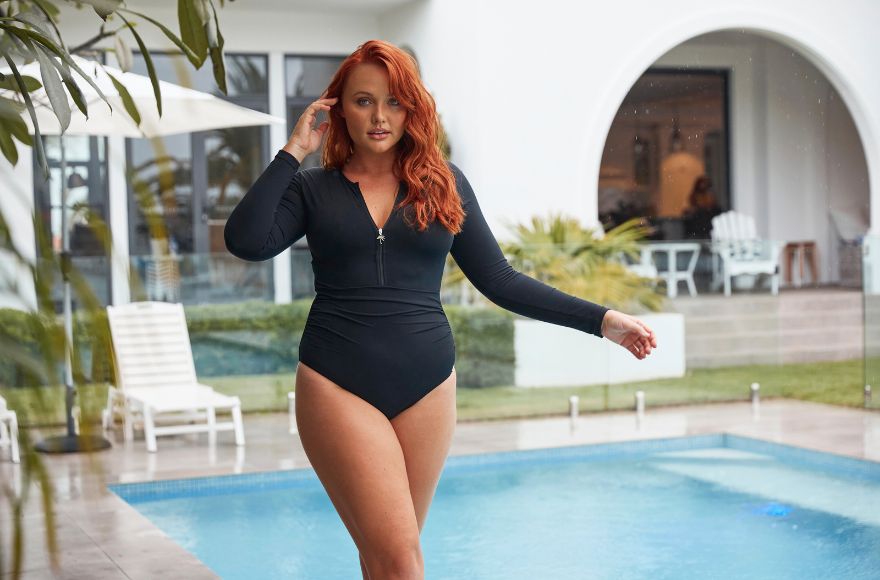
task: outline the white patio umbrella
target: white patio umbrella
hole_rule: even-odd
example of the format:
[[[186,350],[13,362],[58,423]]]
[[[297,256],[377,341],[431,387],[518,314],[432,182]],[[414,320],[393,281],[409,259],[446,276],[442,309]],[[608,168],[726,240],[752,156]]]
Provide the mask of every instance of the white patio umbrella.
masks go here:
[[[76,79],[88,108],[88,118],[81,113],[71,98],[67,96],[71,111],[70,123],[63,135],[118,136],[146,138],[230,127],[260,126],[274,123],[285,124],[287,120],[228,102],[213,95],[159,80],[164,115],[159,117],[150,77],[122,71],[72,54],[74,61],[100,89],[112,106],[112,110],[91,85],[83,79]],[[37,451],[64,453],[108,448],[111,443],[102,437],[77,436],[72,413],[75,391],[73,386],[72,363],[68,351],[65,364],[67,435],[45,439],[37,444]],[[43,87],[31,93],[41,134],[61,135],[61,126],[50,104],[38,61],[17,68],[21,74],[40,79]],[[61,138],[61,197],[62,263],[69,258],[69,237],[67,225],[67,198],[66,161],[63,143]],[[118,91],[105,71],[109,72],[126,87],[141,116],[140,126],[127,114]],[[72,344],[72,313],[70,283],[64,271],[63,312],[68,344]],[[20,100],[22,96],[13,91],[0,90],[0,96]],[[29,114],[24,110],[23,117],[33,135],[33,127]],[[3,74],[11,74],[11,68],[0,69]]]

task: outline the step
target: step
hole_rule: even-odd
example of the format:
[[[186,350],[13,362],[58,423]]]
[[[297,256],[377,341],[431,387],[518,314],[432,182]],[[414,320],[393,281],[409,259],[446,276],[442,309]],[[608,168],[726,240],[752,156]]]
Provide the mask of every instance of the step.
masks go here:
[[[699,336],[717,333],[721,328],[728,332],[741,333],[749,333],[753,331],[765,331],[783,329],[806,331],[824,331],[828,326],[838,325],[850,327],[856,326],[861,328],[863,323],[861,310],[849,309],[850,310],[811,312],[804,314],[787,314],[782,316],[759,314],[701,316],[685,316],[685,327],[687,336]]]
[[[863,358],[863,351],[859,348],[818,348],[814,349],[800,349],[792,351],[766,352],[748,352],[736,351],[700,356],[687,356],[687,368],[713,368],[731,366],[758,365],[775,365],[850,360]]]

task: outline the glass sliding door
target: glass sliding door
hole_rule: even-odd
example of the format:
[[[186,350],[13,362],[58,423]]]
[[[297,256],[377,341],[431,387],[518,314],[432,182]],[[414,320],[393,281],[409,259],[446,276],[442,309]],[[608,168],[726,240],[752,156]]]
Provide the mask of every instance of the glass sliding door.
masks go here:
[[[176,301],[189,304],[235,302],[247,299],[273,300],[272,261],[248,262],[233,257],[226,249],[222,234],[228,215],[268,163],[269,134],[267,126],[227,128],[177,135],[156,139],[129,139],[129,149],[131,198],[138,202],[130,204],[130,225],[132,266],[140,275],[142,287],[132,289],[137,298]],[[266,55],[226,54],[228,95],[218,92],[209,66],[193,72],[181,55],[153,54],[158,76],[164,80],[209,93],[252,109],[268,112],[268,70]],[[134,71],[145,75],[146,67],[141,56],[136,54]]]

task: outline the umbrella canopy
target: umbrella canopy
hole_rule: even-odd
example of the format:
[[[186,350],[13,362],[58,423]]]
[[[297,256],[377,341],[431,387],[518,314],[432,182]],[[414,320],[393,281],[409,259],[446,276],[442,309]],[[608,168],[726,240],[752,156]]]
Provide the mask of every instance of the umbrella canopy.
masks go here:
[[[145,138],[221,128],[265,125],[274,123],[285,124],[285,119],[260,112],[226,101],[211,94],[183,87],[169,82],[159,81],[164,115],[159,117],[150,77],[119,70],[72,54],[71,57],[102,91],[112,106],[112,110],[90,84],[80,79],[76,79],[88,109],[88,119],[82,114],[68,94],[71,111],[71,122],[64,134],[76,135],[141,137]],[[41,134],[60,135],[60,124],[51,107],[45,86],[29,94],[33,100]],[[129,92],[141,116],[140,128],[127,113],[120,96],[104,68],[122,83]],[[39,63],[36,61],[18,68],[20,74],[42,79]],[[0,96],[20,99],[20,94],[7,90],[0,90]],[[33,128],[29,113],[25,111],[22,116],[32,134]],[[10,68],[2,68],[0,72],[11,75]],[[79,76],[72,68],[71,74]]]

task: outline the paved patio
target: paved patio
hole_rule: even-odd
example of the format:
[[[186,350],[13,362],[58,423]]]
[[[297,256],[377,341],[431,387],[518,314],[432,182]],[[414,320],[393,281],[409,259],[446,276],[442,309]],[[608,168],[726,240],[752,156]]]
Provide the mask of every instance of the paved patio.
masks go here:
[[[236,448],[231,433],[220,433],[217,445],[209,447],[207,434],[160,437],[158,454],[147,454],[142,437],[125,446],[118,432],[113,435],[114,448],[91,456],[45,456],[45,462],[57,489],[56,516],[61,573],[52,575],[46,551],[45,524],[35,488],[25,511],[24,579],[79,578],[94,580],[133,578],[196,579],[217,577],[195,557],[172,541],[128,504],[105,490],[106,483],[170,479],[309,467],[308,462],[297,437],[289,434],[287,414],[245,415],[246,449]],[[459,423],[451,452],[455,455],[727,432],[880,462],[880,413],[788,400],[763,401],[756,415],[750,403],[736,403],[649,409],[641,422],[632,412],[582,415],[573,421],[568,417]],[[11,518],[7,501],[0,502],[0,522],[4,557],[2,579],[9,578]],[[0,476],[7,484],[17,481],[20,468],[9,462],[7,451],[0,461]]]

